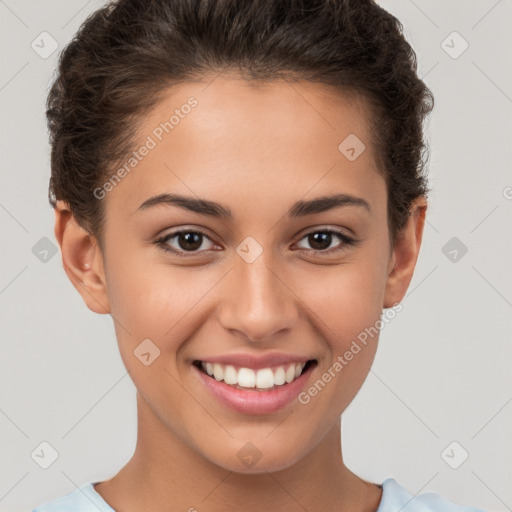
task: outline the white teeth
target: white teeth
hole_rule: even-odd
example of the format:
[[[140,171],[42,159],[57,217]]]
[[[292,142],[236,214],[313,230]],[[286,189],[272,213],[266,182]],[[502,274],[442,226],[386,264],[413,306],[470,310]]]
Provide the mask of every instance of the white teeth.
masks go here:
[[[215,379],[219,381],[224,379],[224,371],[221,365],[214,363],[213,366],[213,375]]]
[[[231,365],[227,365],[224,369],[224,382],[227,384],[232,384],[230,385],[237,384],[238,382],[238,373],[236,369],[232,366]]]
[[[271,369],[267,368],[268,369],[261,369],[257,371],[256,376],[256,387],[261,389],[265,389],[270,388],[274,386],[274,375]]]
[[[275,386],[280,386],[291,382],[300,376],[306,363],[292,363],[288,365],[279,367],[274,371],[270,368],[266,368],[255,370],[243,367],[238,369],[231,365],[222,365],[217,363],[201,362],[201,366],[206,373],[218,381],[223,381],[227,384],[246,388],[269,389]]]
[[[248,387],[250,388],[255,387],[256,377],[254,370],[246,368],[240,368],[238,372],[238,384],[243,387]]]
[[[274,374],[274,384],[277,385],[283,385],[285,382],[285,371],[283,367],[279,367]]]
[[[290,365],[286,371],[285,375],[285,379],[286,383],[289,383],[293,381],[295,377],[295,367],[294,365]]]

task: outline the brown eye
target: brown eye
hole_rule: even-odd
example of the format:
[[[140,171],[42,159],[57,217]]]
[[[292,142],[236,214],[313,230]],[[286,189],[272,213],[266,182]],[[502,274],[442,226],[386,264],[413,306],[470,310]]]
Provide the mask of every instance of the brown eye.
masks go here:
[[[159,246],[164,250],[178,254],[187,253],[192,253],[189,255],[195,255],[212,248],[204,247],[205,240],[207,240],[213,245],[212,241],[206,234],[199,231],[183,230],[167,234],[155,242]]]
[[[188,251],[193,251],[199,249],[202,244],[202,234],[194,232],[188,232],[186,233],[181,233],[176,236],[179,245],[181,249]]]
[[[339,231],[328,229],[321,230],[318,230],[305,235],[301,240],[306,240],[310,247],[304,249],[318,253],[328,253],[328,254],[348,248],[349,246],[356,245],[356,240]],[[342,242],[330,249],[331,244],[337,239]]]
[[[313,249],[322,250],[328,249],[332,241],[332,234],[325,232],[320,232],[307,235],[308,241]]]

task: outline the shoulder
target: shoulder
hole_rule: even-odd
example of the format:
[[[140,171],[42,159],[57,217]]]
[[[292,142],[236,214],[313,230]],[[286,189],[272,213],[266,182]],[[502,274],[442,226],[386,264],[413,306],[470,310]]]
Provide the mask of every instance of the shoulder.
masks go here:
[[[436,493],[431,492],[420,494],[415,496],[410,493],[402,486],[392,478],[387,478],[382,485],[383,491],[381,501],[376,512],[394,512],[399,509],[402,512],[486,512],[480,509],[455,503]]]
[[[36,508],[32,512],[115,512],[102,498],[94,489],[94,482],[90,482],[61,497],[45,503]]]

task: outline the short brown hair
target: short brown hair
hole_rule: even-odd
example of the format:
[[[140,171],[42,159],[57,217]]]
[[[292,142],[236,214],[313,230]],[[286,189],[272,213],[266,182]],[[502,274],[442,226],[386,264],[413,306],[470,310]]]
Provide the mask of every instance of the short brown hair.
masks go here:
[[[57,74],[47,98],[47,117],[51,146],[50,204],[54,207],[58,198],[66,201],[78,223],[101,242],[105,205],[92,192],[107,180],[113,169],[133,147],[137,125],[171,85],[222,71],[235,71],[248,80],[268,81],[289,77],[330,85],[342,93],[356,93],[366,99],[372,113],[372,135],[380,170],[386,179],[388,196],[388,222],[392,243],[408,220],[412,200],[428,192],[425,170],[428,153],[423,137],[423,120],[433,107],[433,95],[416,73],[416,54],[403,36],[403,27],[397,19],[371,0],[121,0],[109,3],[89,16],[60,55]]]

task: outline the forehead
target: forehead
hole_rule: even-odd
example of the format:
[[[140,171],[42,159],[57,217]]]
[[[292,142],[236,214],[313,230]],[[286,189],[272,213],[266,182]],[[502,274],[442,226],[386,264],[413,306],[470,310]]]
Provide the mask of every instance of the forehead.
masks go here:
[[[286,197],[303,197],[309,190],[324,194],[331,189],[359,195],[363,193],[372,202],[371,195],[381,193],[375,186],[382,188],[376,167],[369,127],[368,110],[364,100],[354,95],[343,95],[328,86],[306,82],[274,81],[266,83],[249,83],[238,77],[214,76],[209,79],[179,84],[166,90],[155,107],[139,123],[135,148],[151,147],[129,172],[127,178],[111,196],[118,196],[121,189],[130,213],[151,195],[174,190],[215,200],[233,189],[241,196],[288,203]],[[350,158],[354,154],[345,152],[355,147],[356,159]]]
[[[269,82],[248,82],[241,78],[220,75],[197,82],[182,83],[166,91],[157,106],[146,116],[141,128],[141,136],[171,117],[175,111],[180,119],[174,119],[172,130],[175,134],[179,131],[190,137],[195,136],[200,137],[205,136],[218,142],[230,142],[221,136],[229,132],[232,141],[241,140],[247,143],[247,136],[255,137],[254,144],[260,140],[267,141],[270,137],[275,142],[268,149],[277,152],[280,142],[292,143],[306,140],[310,143],[319,142],[320,137],[326,139],[327,144],[341,140],[351,133],[368,143],[371,134],[369,128],[369,108],[364,98],[352,92],[341,93],[330,86],[304,81],[277,80]],[[186,108],[192,97],[196,104],[192,109]],[[215,136],[214,129],[220,135]],[[188,123],[181,122],[188,118]]]

